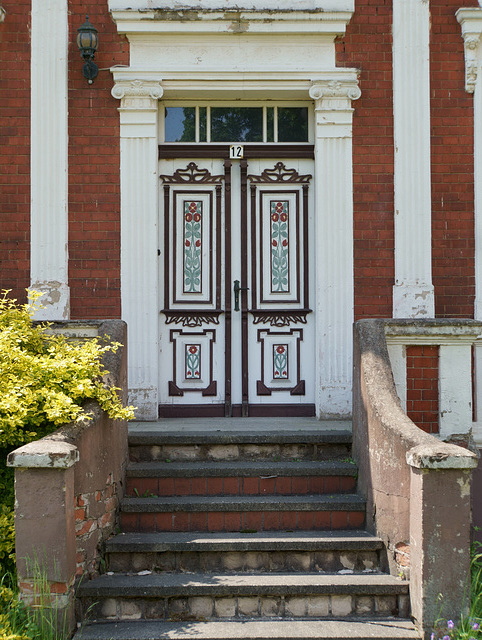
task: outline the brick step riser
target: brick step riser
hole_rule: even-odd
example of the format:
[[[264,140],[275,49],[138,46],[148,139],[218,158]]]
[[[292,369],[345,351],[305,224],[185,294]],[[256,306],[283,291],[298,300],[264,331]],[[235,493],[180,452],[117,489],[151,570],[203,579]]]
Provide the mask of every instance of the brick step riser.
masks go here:
[[[231,552],[227,551],[195,552],[180,551],[176,552],[112,552],[108,554],[107,563],[109,571],[135,573],[140,571],[206,573],[229,572],[261,573],[280,572],[292,573],[297,572],[337,572],[345,570],[351,570],[357,573],[369,570],[379,571],[381,563],[378,551],[305,551],[274,551]]]
[[[134,462],[163,461],[197,461],[274,460],[286,461],[299,460],[333,460],[351,458],[351,444],[323,444],[243,444],[221,445],[212,444],[196,445],[130,445],[129,450],[130,460]]]
[[[337,616],[344,617],[348,616],[385,617],[390,616],[409,617],[409,599],[407,595],[337,595],[249,596],[223,595],[218,597],[210,596],[144,598],[83,598],[82,603],[83,612],[89,612],[89,618],[100,620],[169,619],[174,620],[196,620],[266,618],[319,618]]]
[[[121,529],[125,532],[225,532],[260,531],[328,530],[359,529],[363,527],[365,522],[365,511],[352,511],[241,511],[231,512],[227,511],[171,512],[144,513],[140,512],[121,512]]]
[[[149,496],[213,496],[256,495],[291,495],[352,493],[356,491],[356,478],[352,476],[305,476],[266,478],[259,477],[232,477],[154,478],[132,477],[127,479],[127,495],[132,497]]]

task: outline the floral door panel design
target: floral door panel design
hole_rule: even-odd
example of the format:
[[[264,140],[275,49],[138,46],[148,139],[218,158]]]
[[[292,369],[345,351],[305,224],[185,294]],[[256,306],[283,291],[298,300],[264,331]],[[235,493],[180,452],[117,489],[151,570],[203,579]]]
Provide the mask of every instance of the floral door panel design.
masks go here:
[[[203,225],[203,201],[183,201],[184,209],[183,250],[184,254],[183,269],[182,268],[184,286],[183,293],[202,293],[203,257],[202,227]]]
[[[185,380],[201,380],[201,344],[185,344]]]
[[[215,397],[217,393],[217,381],[213,379],[213,352],[216,342],[216,329],[207,329],[200,331],[194,331],[179,329],[170,329],[170,341],[172,345],[173,362],[172,375],[168,382],[169,396],[174,397],[182,397],[189,392],[196,392],[203,397]]]
[[[289,380],[289,362],[288,358],[289,354],[289,344],[276,344],[276,343],[272,345],[273,353],[273,380]]]
[[[310,187],[312,166],[309,160],[293,160],[285,162],[258,161],[257,166],[250,162],[248,178],[250,189],[250,202],[251,304],[248,336],[249,348],[249,398],[257,397],[259,403],[267,407],[271,405],[299,405],[300,412],[309,415],[314,411],[314,319],[312,309],[314,294],[314,277],[311,265],[314,255],[313,236],[313,198]]]
[[[213,213],[213,193],[192,192],[186,193],[176,191],[173,195],[173,268],[171,273],[173,297],[170,302],[174,306],[180,304],[202,303],[213,304],[213,280],[215,273],[215,267],[212,263],[211,243],[214,226]]]
[[[222,404],[224,397],[224,326],[220,319],[223,312],[221,306],[221,242],[224,176],[222,162],[210,161],[209,168],[190,162],[161,161],[162,214],[161,221],[161,281],[163,285],[160,330],[161,369],[159,390],[162,406],[167,408],[167,416],[175,405],[195,406],[202,404]]]
[[[271,293],[287,293],[290,289],[290,255],[289,232],[289,201],[284,201],[270,200],[270,244],[271,258],[270,262],[271,272]]]

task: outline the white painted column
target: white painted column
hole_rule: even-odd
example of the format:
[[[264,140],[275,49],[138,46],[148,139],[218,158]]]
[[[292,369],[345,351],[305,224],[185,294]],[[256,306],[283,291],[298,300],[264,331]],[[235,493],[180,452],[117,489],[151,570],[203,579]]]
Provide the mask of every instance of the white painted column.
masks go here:
[[[432,283],[431,256],[431,179],[430,152],[430,77],[429,54],[430,17],[428,0],[393,0],[393,82],[394,102],[395,188],[395,285],[393,289],[393,317],[398,318],[434,318],[434,289]]]
[[[31,283],[30,288],[42,292],[41,304],[45,307],[36,313],[36,319],[57,320],[68,319],[70,314],[70,298],[68,282],[68,117],[67,97],[68,75],[68,0],[32,0],[31,41]]]
[[[317,82],[310,88],[310,96],[315,102],[315,245],[316,277],[316,365],[317,377],[316,384],[317,416],[322,417],[348,417],[351,413],[352,389],[352,328],[354,317],[353,239],[352,114],[351,101],[361,96],[355,74],[349,82],[330,81],[326,82]]]
[[[164,91],[158,82],[118,81],[112,90],[112,95],[121,100],[120,114],[121,158],[121,289],[122,317],[128,324],[128,358],[129,402],[137,407],[136,415],[138,419],[150,420],[158,418],[159,317],[158,282],[158,102]]]
[[[472,373],[471,369],[472,353],[472,340],[465,341],[459,337],[452,342],[448,341],[440,345],[439,356],[439,431],[441,439],[446,439],[455,434],[465,434],[469,432],[472,426]]]

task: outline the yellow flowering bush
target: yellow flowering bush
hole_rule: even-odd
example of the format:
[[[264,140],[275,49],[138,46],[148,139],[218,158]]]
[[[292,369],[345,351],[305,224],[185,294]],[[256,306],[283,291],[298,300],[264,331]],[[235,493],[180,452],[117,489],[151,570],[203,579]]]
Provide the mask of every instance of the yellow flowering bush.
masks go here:
[[[86,417],[82,404],[88,399],[95,399],[112,419],[128,420],[134,418],[133,407],[123,407],[116,388],[103,383],[103,376],[107,373],[102,364],[102,355],[108,351],[116,351],[121,345],[96,339],[81,341],[70,341],[61,335],[48,333],[48,325],[32,323],[32,317],[37,307],[36,302],[40,294],[34,294],[32,303],[21,305],[8,297],[8,292],[4,291],[0,298],[0,567],[0,577],[7,572],[14,572],[13,502],[13,471],[6,467],[6,458],[9,452],[22,445],[40,438],[53,431],[59,426]]]
[[[34,624],[29,618],[28,614],[24,606],[19,599],[18,593],[6,586],[0,583],[0,640],[36,640],[40,637]]]

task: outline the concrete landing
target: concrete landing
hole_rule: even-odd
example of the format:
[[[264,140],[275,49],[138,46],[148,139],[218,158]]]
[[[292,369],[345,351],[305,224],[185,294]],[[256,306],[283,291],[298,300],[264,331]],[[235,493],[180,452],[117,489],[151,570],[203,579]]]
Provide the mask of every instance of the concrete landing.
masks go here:
[[[129,434],[135,434],[139,432],[170,433],[192,433],[223,432],[230,431],[256,433],[303,432],[310,432],[317,433],[326,431],[345,432],[351,432],[351,421],[339,420],[321,420],[311,417],[274,417],[272,418],[164,418],[157,421],[134,421],[129,423]]]

